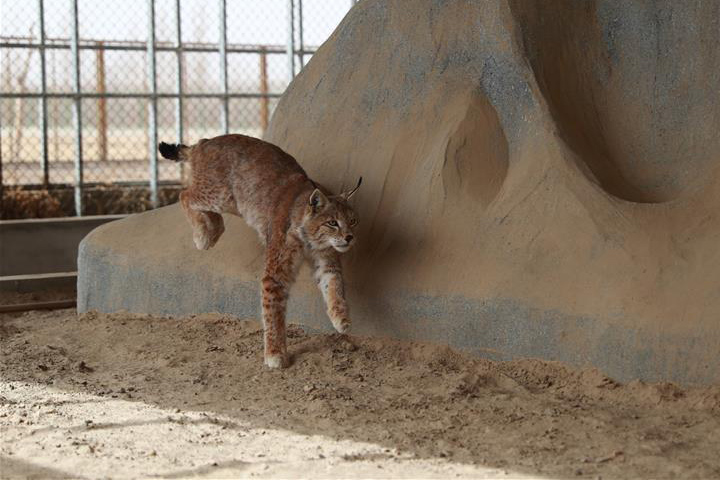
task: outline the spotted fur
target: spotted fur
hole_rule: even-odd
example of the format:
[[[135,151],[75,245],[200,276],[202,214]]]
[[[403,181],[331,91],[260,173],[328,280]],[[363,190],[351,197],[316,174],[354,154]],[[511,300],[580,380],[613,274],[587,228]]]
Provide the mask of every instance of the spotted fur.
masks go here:
[[[264,333],[264,362],[271,368],[286,367],[288,363],[285,329],[285,315],[289,291],[301,263],[307,258],[315,267],[315,277],[327,306],[327,313],[335,329],[344,334],[350,327],[349,312],[345,298],[339,253],[345,252],[354,244],[357,216],[347,202],[359,186],[349,192],[334,196],[310,179],[294,158],[276,146],[258,139],[241,135],[225,135],[197,142],[194,146],[159,144],[159,151],[167,159],[190,162],[192,167],[191,186],[180,194],[180,202],[193,230],[193,241],[198,249],[205,250],[215,245],[224,231],[223,212],[240,216],[257,232],[266,246],[266,262],[261,284]]]

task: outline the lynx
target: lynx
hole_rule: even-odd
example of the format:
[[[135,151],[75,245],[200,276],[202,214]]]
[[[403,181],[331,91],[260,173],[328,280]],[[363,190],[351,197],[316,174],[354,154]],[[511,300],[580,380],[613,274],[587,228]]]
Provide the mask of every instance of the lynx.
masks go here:
[[[350,191],[334,195],[311,180],[294,158],[275,145],[252,137],[234,134],[201,140],[193,146],[159,143],[159,151],[164,158],[176,161],[190,161],[192,169],[191,185],[180,194],[180,202],[192,227],[195,246],[202,251],[213,247],[224,232],[223,212],[241,216],[259,235],[266,248],[265,266],[262,281],[262,315],[264,330],[264,364],[271,368],[284,368],[288,366],[286,343],[285,316],[289,289],[302,262],[307,259],[313,263],[317,282],[327,306],[327,313],[335,329],[341,333],[347,332],[351,324],[344,289],[339,254],[348,251],[355,242],[354,230],[358,222],[358,217],[348,202],[358,189],[363,179]]]

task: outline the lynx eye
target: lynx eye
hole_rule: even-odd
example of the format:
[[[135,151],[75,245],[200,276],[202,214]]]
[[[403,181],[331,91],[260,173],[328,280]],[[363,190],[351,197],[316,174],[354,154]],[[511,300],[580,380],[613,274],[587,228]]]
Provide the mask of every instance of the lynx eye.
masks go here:
[[[337,221],[333,220],[331,220],[326,223],[326,224],[331,227],[338,227],[338,225]]]
[[[355,226],[357,223],[357,219],[354,218],[350,220],[349,225],[351,226]]]

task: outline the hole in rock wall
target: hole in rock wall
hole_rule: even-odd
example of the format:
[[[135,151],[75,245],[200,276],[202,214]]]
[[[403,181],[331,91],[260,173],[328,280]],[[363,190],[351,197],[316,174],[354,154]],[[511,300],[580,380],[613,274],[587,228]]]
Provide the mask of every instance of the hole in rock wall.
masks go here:
[[[485,96],[473,93],[465,108],[465,115],[454,129],[449,138],[445,153],[442,170],[443,187],[448,198],[466,199],[479,202],[484,208],[496,197],[506,176],[508,167],[508,144],[495,110]]]

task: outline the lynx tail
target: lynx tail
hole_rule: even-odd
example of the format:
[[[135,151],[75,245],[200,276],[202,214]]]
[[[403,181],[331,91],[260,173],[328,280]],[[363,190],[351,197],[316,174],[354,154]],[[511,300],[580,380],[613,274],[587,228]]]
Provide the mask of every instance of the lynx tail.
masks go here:
[[[159,151],[164,158],[175,161],[183,161],[187,159],[185,153],[188,148],[186,145],[180,144],[169,144],[162,141],[159,145]]]

